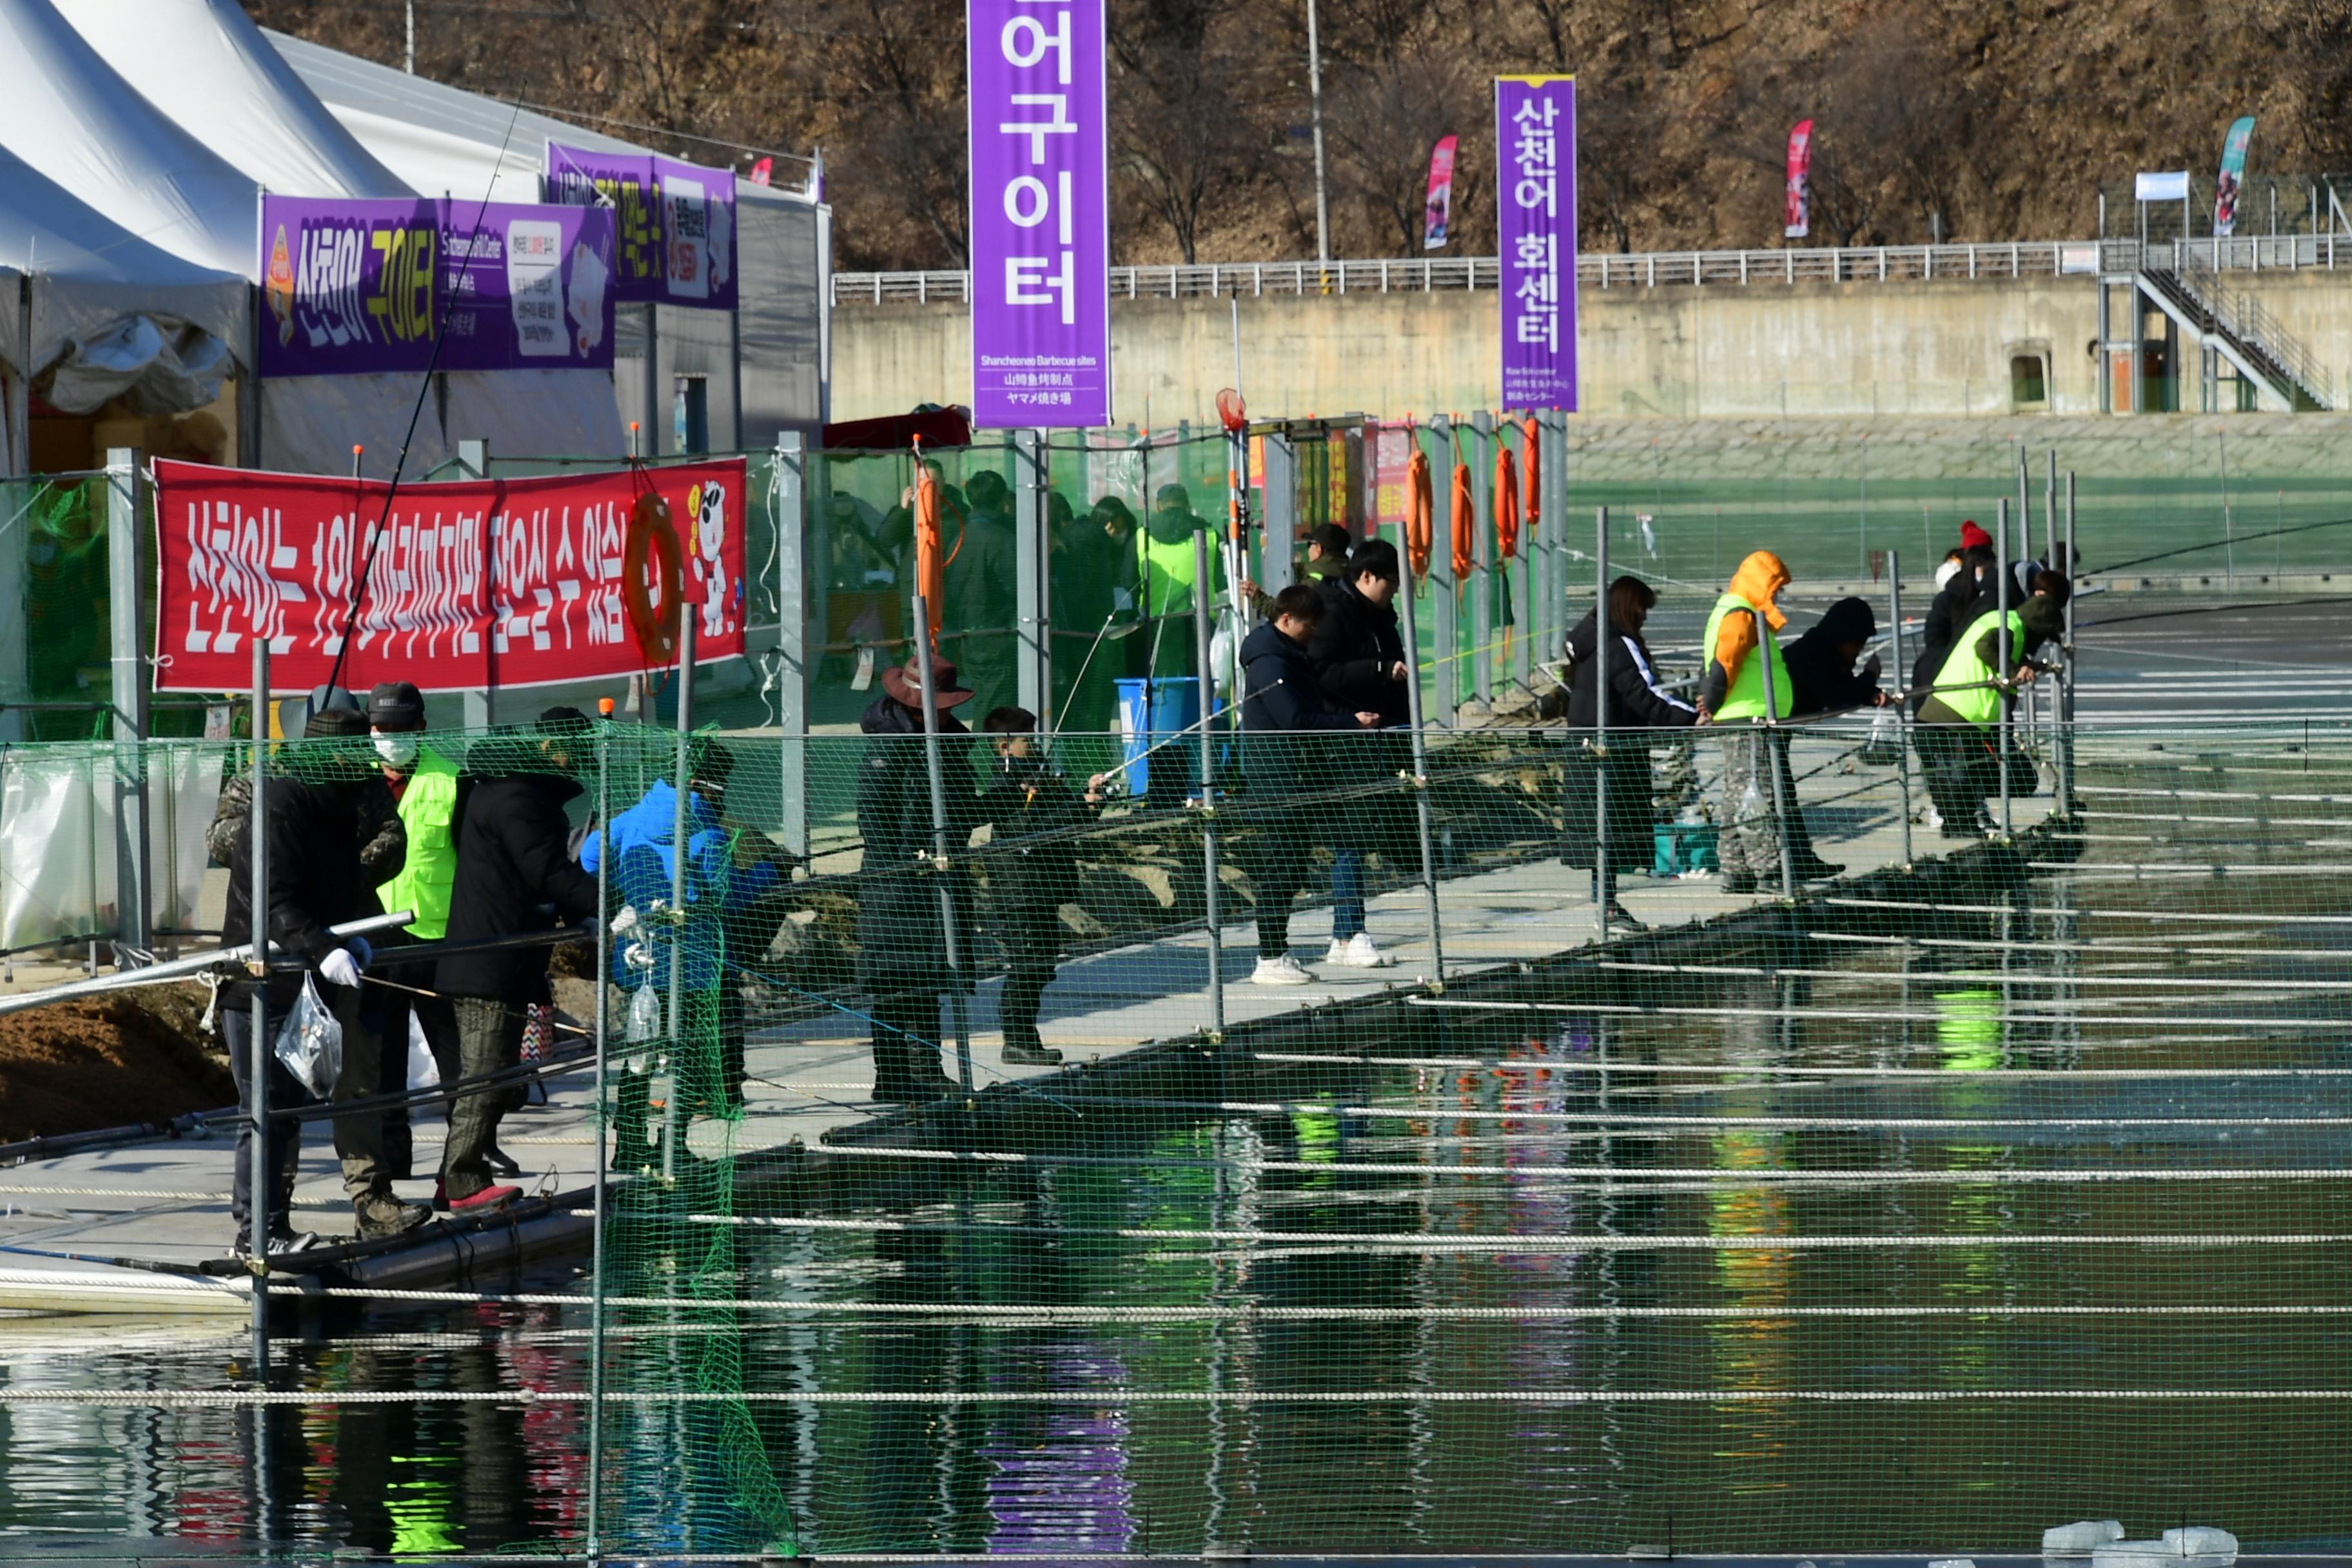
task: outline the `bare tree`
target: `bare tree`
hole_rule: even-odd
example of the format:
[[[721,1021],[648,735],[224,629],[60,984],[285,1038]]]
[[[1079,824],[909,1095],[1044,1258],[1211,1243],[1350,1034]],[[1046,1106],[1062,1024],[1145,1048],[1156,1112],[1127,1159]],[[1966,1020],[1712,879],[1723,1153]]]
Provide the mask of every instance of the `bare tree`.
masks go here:
[[[1467,139],[1486,127],[1479,92],[1464,67],[1449,59],[1417,57],[1341,68],[1327,75],[1325,128],[1333,183],[1339,194],[1361,207],[1377,247],[1411,255],[1421,247],[1428,163],[1437,139],[1451,132]]]
[[[1146,0],[1113,12],[1108,38],[1117,75],[1112,105],[1116,138],[1114,173],[1122,206],[1165,228],[1185,264],[1197,262],[1202,228],[1216,207],[1249,186],[1262,172],[1265,138],[1251,114],[1248,61],[1255,42],[1249,16],[1227,0]]]

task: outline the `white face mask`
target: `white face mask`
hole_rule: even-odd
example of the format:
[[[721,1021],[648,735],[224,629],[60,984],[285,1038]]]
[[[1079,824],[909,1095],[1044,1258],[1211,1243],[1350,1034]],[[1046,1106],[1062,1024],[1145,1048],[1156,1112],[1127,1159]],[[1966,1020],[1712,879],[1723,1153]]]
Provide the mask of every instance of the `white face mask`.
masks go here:
[[[374,749],[381,759],[387,764],[395,768],[407,766],[415,759],[419,749],[418,739],[411,732],[376,732],[373,737]]]
[[[1934,579],[1936,586],[1939,591],[1959,572],[1961,565],[1959,562],[1948,560],[1937,568]]]

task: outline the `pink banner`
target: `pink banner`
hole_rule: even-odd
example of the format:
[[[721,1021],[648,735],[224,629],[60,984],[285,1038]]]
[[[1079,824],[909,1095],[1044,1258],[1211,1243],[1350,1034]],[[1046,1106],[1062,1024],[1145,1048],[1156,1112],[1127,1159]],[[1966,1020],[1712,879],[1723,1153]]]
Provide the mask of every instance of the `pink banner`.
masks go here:
[[[425,690],[477,689],[625,676],[646,668],[627,610],[628,526],[636,498],[648,484],[667,502],[684,578],[684,609],[696,616],[698,663],[738,657],[744,653],[745,461],[740,458],[660,468],[514,479],[403,485],[385,520],[383,483],[155,461],[160,551],[156,679],[158,689],[226,691],[249,686],[252,636],[271,637],[273,687],[296,690],[329,679],[362,563],[368,560],[368,589],[342,684],[361,690],[382,679],[409,679]]]
[[[1814,121],[1810,119],[1796,123],[1790,132],[1787,153],[1784,212],[1784,236],[1790,238],[1806,238],[1810,233],[1810,160]]]
[[[1448,134],[1436,142],[1431,157],[1425,201],[1424,249],[1441,248],[1448,239],[1454,173],[1458,138]]]

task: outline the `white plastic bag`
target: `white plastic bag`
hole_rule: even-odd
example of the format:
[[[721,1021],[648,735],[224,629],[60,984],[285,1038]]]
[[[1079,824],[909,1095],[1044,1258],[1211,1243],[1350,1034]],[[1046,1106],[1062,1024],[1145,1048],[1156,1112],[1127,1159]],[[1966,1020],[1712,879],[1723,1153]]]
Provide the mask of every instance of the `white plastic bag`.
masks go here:
[[[406,1082],[410,1090],[437,1088],[441,1084],[438,1063],[432,1053],[420,1019],[412,1009],[408,1024]]]
[[[663,1032],[663,1009],[661,1000],[650,984],[639,985],[632,996],[627,1014],[626,1040],[633,1044],[657,1039]]]
[[[342,1037],[340,1024],[320,996],[313,975],[306,973],[300,996],[278,1032],[274,1046],[276,1057],[299,1083],[320,1100],[331,1099],[341,1071]]]

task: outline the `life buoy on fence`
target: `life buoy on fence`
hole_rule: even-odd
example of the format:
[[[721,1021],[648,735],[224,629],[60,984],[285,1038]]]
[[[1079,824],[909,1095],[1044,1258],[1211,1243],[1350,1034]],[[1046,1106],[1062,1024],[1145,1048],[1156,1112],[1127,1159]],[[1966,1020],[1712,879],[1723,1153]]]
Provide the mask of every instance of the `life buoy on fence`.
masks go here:
[[[625,536],[622,588],[624,605],[641,655],[648,668],[671,665],[678,653],[681,608],[687,595],[683,554],[667,501],[656,491],[646,489],[634,501]],[[656,568],[659,574],[659,604],[653,602],[653,576]]]
[[[1517,556],[1521,527],[1521,509],[1517,471],[1511,452],[1498,432],[1496,441],[1496,461],[1492,508],[1496,539],[1498,562],[1509,562]]]
[[[1403,529],[1408,559],[1413,577],[1418,580],[1427,575],[1433,547],[1432,480],[1429,462],[1408,426],[1408,438],[1412,444],[1409,458]]]

